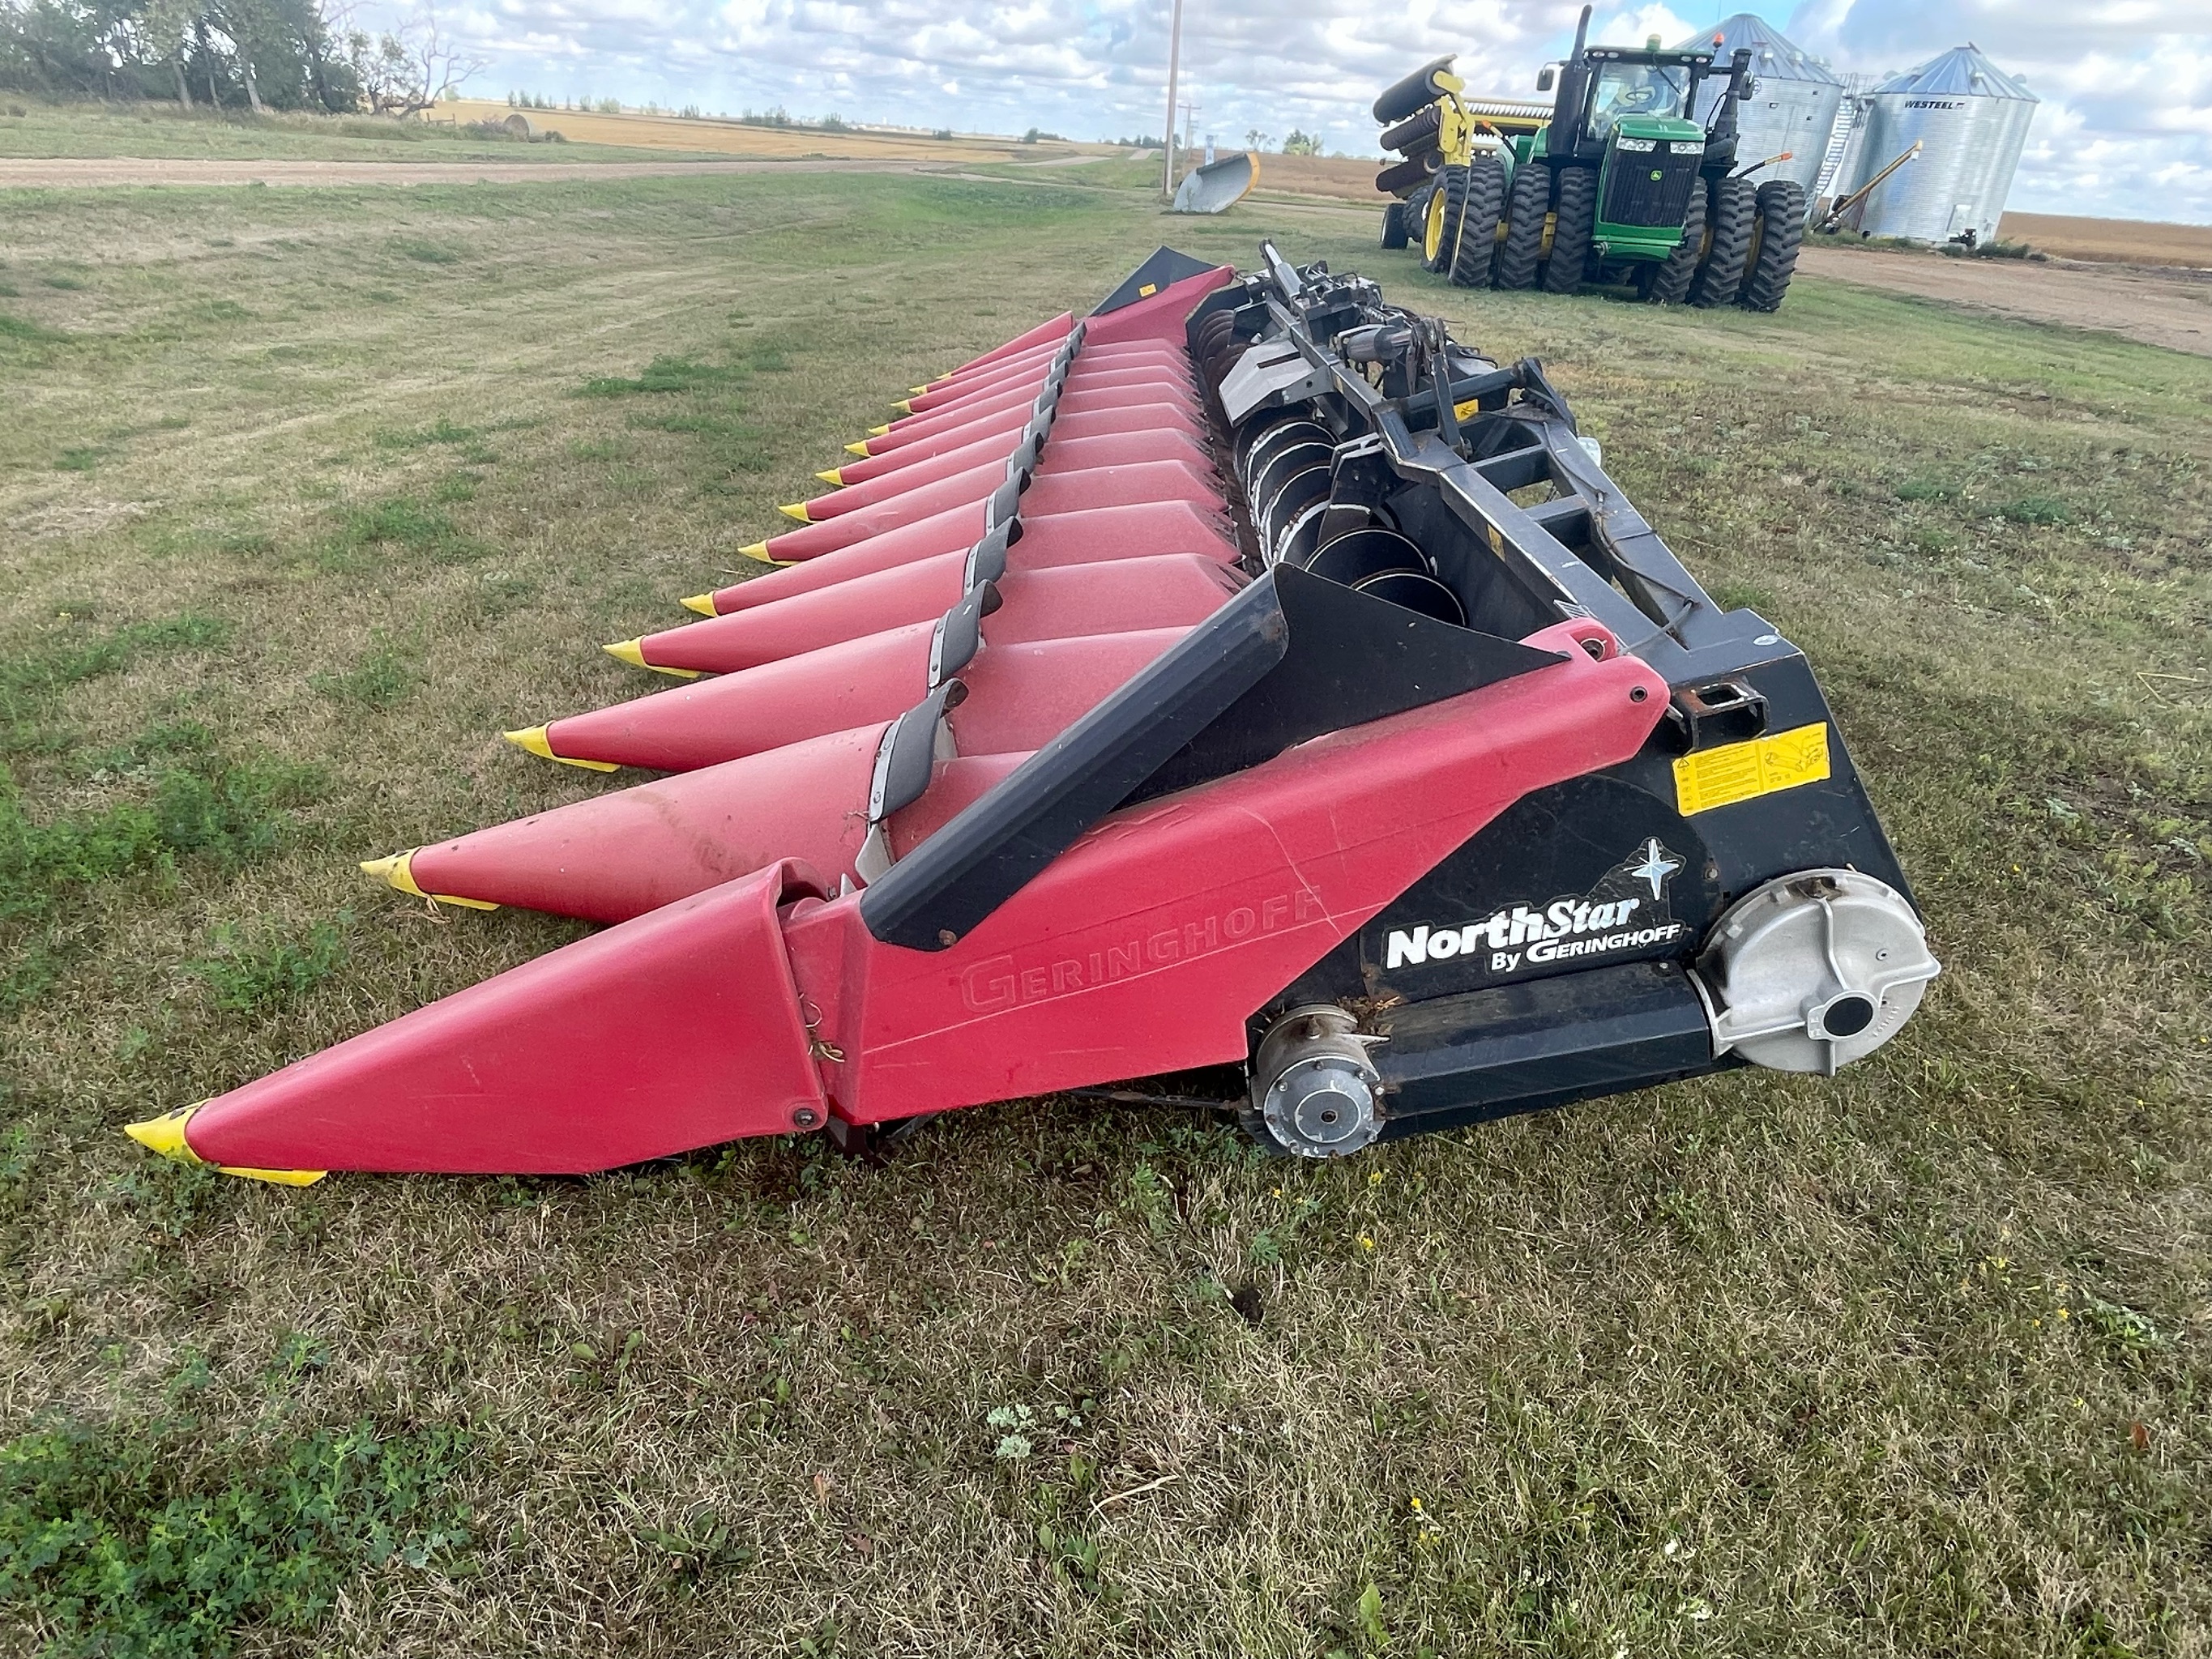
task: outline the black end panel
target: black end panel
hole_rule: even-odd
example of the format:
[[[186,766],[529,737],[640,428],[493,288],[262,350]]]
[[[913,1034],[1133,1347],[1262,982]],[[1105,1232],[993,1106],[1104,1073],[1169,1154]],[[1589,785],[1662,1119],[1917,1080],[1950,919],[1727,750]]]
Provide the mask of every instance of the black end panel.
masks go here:
[[[1218,268],[1213,264],[1197,260],[1170,248],[1162,246],[1090,313],[1093,317],[1104,316],[1150,296],[1146,289],[1156,291],[1178,282]]]
[[[1717,1070],[1710,1025],[1702,1002],[1678,964],[1661,962],[1607,967],[1434,1000],[1388,1011],[1375,1018],[1375,1030],[1388,1039],[1371,1052],[1386,1088],[1387,1137],[1567,1103]]]
[[[1289,648],[1289,628],[1271,580],[1253,583],[980,799],[910,853],[861,896],[860,914],[872,935],[884,942],[929,951],[946,948],[1017,891],[1272,669]]]
[[[861,915],[874,938],[915,949],[942,950],[996,908],[1100,818],[1121,805],[1188,787],[1267,761],[1297,742],[1449,697],[1562,660],[1559,655],[1450,626],[1288,567],[1278,567],[1245,588],[1198,628],[915,850],[862,896]]]
[[[1560,655],[1441,622],[1294,568],[1282,565],[1271,571],[1290,635],[1290,649],[1270,672],[1131,793],[1130,800],[1148,799],[1259,764],[1298,742],[1450,697],[1563,660]]]

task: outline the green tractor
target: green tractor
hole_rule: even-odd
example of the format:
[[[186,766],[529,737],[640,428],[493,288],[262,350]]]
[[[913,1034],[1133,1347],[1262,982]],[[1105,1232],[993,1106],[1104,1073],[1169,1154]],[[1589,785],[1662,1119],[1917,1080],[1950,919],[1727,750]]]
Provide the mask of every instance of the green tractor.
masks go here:
[[[1460,284],[1573,294],[1587,282],[1627,283],[1651,302],[1778,309],[1796,266],[1808,205],[1802,185],[1783,179],[1759,185],[1752,175],[1778,156],[1738,168],[1736,105],[1753,94],[1748,50],[1720,66],[1710,51],[1664,51],[1655,36],[1641,49],[1585,45],[1590,9],[1583,9],[1571,58],[1541,71],[1537,89],[1556,92],[1548,120],[1511,137],[1470,115],[1471,143],[1436,163],[1431,181],[1417,188],[1423,230],[1437,243],[1424,263]],[[1440,79],[1435,64],[1390,89],[1376,106],[1378,118]],[[1701,84],[1724,76],[1728,83],[1705,125],[1692,118]],[[1418,115],[1385,132],[1385,144],[1417,125]],[[1403,221],[1413,210],[1413,198],[1394,205]],[[1472,111],[1449,76],[1453,103]]]

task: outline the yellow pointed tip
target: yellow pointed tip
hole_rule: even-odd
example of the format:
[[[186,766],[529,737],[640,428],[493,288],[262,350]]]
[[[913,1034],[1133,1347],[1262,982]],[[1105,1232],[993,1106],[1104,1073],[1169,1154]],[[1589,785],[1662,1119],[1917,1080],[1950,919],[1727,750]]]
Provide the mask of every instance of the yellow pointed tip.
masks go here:
[[[715,605],[714,593],[710,592],[685,597],[680,602],[684,607],[700,615],[711,617],[719,614]]]
[[[909,387],[909,396],[920,396],[928,392],[935,382]]]
[[[869,446],[866,440],[848,444],[845,447],[846,452],[860,458],[866,458],[869,454]]]
[[[803,502],[780,505],[777,510],[781,514],[802,524],[811,523],[807,505]]]
[[[140,1145],[160,1155],[183,1163],[198,1164],[204,1162],[190,1146],[185,1135],[186,1126],[201,1103],[145,1121],[125,1125],[125,1132]]]
[[[197,1165],[206,1164],[188,1144],[185,1133],[188,1122],[205,1101],[146,1121],[125,1126],[125,1132],[149,1150],[180,1163]],[[324,1179],[327,1170],[285,1170],[214,1165],[218,1173],[276,1184],[304,1187]]]
[[[893,404],[894,409],[902,415],[910,415],[915,412],[909,399],[902,399]]]
[[[418,848],[411,848],[387,857],[362,862],[359,867],[367,875],[384,881],[394,890],[415,897],[428,897],[416,884],[411,875],[411,860]]]
[[[841,469],[831,469],[817,472],[815,477],[835,487],[842,487],[844,482]]]
[[[541,725],[534,727],[501,732],[505,739],[534,756],[562,764],[594,771],[611,772],[619,769],[618,763],[566,757],[555,752],[550,744],[549,727]]]
[[[770,563],[781,562],[772,558],[769,551],[769,544],[765,540],[741,547],[738,550],[741,556],[760,562]]]
[[[643,657],[640,641],[635,639],[605,646],[602,648],[610,654],[628,664],[677,678],[686,679],[699,678],[702,672],[653,663]],[[556,759],[564,757],[552,756]]]
[[[891,427],[888,423],[870,428],[868,435],[872,438],[884,435],[890,432]]]

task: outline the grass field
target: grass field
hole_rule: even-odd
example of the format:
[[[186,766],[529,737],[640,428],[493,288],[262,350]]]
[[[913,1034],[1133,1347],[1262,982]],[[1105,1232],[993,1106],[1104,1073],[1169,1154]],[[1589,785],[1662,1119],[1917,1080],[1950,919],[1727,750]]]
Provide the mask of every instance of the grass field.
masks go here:
[[[468,135],[456,124],[365,117],[337,118],[279,112],[257,118],[243,111],[216,111],[203,104],[189,112],[171,103],[47,103],[19,95],[0,97],[0,158],[133,156],[167,160],[214,158],[301,161],[492,161],[550,164],[639,160],[640,150],[618,142],[537,143]],[[484,104],[481,117],[503,120],[507,107]],[[687,159],[664,143],[653,152],[665,159]],[[700,145],[697,155],[719,146]],[[473,109],[464,119],[481,118]]]
[[[1403,1145],[1332,1168],[1265,1163],[1211,1123],[1058,1102],[1014,1103],[933,1123],[884,1167],[842,1163],[817,1141],[752,1144],[594,1180],[332,1179],[282,1191],[152,1160],[118,1126],[223,1089],[572,937],[544,917],[430,912],[356,876],[352,862],[614,786],[518,753],[496,732],[653,689],[595,647],[672,621],[902,387],[1109,285],[1158,240],[1249,261],[1275,209],[1166,222],[1131,193],[934,179],[753,177],[384,191],[21,192],[0,220],[0,1644],[15,1651],[261,1654],[1156,1656],[2211,1654],[2212,884],[2212,362],[1808,281],[1776,317],[1454,291],[1370,246],[1371,215],[1289,216],[1291,254],[1375,271],[1503,358],[1540,354],[1643,510],[1718,593],[1770,615],[1811,653],[1928,913],[1947,974],[1899,1042],[1832,1083],[1748,1073]]]

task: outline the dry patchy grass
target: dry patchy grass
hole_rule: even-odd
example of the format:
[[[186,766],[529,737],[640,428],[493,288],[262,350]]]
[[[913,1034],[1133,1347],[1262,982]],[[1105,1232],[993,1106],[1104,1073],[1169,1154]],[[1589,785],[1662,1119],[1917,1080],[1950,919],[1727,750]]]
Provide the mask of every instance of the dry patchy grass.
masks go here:
[[[432,915],[358,881],[350,861],[613,786],[530,761],[495,731],[648,690],[592,647],[667,622],[898,389],[1109,284],[1164,233],[1132,198],[994,184],[814,177],[474,189],[24,198],[0,232],[4,747],[15,882],[2,912],[0,1431],[65,1425],[142,1524],[160,1495],[246,1490],[364,1423],[395,1449],[392,1550],[335,1529],[311,1558],[331,1600],[236,1608],[252,1652],[924,1655],[1674,1653],[2205,1654],[2212,1638],[2208,1572],[2207,854],[2212,848],[2206,362],[1811,283],[1775,318],[1455,292],[1304,214],[1291,251],[1372,269],[1506,356],[1542,354],[1643,508],[1719,592],[1768,613],[1811,652],[1926,905],[1949,972],[1899,1042],[1833,1084],[1745,1073],[1390,1147],[1339,1168],[1268,1164],[1214,1125],[1046,1101],[937,1121],[883,1168],[839,1162],[817,1142],[754,1143],[591,1181],[339,1178],[296,1194],[149,1161],[115,1127],[231,1085],[570,938],[548,918]],[[1171,228],[1194,252],[1250,258],[1258,214]],[[22,1646],[61,1632],[55,1600],[19,1585],[9,1619]],[[26,1510],[18,1440],[0,1521]]]

